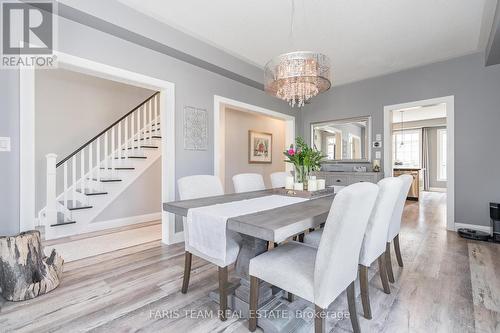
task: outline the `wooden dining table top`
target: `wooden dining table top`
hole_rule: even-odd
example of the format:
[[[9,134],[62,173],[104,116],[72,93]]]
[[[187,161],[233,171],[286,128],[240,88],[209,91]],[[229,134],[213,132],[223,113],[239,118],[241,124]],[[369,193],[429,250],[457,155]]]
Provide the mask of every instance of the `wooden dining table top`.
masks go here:
[[[267,241],[279,243],[310,228],[314,228],[325,222],[335,195],[331,193],[319,197],[285,206],[244,215],[228,218],[226,227],[230,230]],[[194,208],[250,199],[277,194],[275,189],[257,191],[231,194],[187,200],[183,200],[164,203],[163,206],[164,211],[181,216],[187,216],[188,210]]]

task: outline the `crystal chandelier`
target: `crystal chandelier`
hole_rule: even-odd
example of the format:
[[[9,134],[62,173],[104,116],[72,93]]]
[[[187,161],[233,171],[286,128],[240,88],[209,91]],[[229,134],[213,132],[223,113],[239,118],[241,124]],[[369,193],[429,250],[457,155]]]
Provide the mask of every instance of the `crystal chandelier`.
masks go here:
[[[301,107],[309,100],[320,93],[327,91],[331,87],[330,74],[330,62],[328,57],[322,54],[308,51],[297,51],[279,55],[267,63],[265,67],[265,91],[272,95],[288,102],[291,107]]]

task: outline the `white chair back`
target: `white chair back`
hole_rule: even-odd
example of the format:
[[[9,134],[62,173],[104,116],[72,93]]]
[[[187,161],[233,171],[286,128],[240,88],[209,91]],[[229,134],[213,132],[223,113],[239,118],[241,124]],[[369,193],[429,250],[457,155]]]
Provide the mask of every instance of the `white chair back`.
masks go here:
[[[218,177],[211,175],[195,175],[193,176],[189,176],[178,179],[178,186],[179,196],[181,200],[187,200],[219,195],[223,195],[224,191],[220,180]],[[189,228],[188,228],[185,216],[183,219],[183,227],[185,243],[185,247],[187,251],[192,251],[189,241]]]
[[[359,255],[366,227],[379,190],[377,185],[366,182],[349,185],[336,195],[331,207],[320,242],[316,258],[314,276],[314,303],[323,308],[327,308],[331,302],[355,280],[357,275]]]
[[[286,177],[290,174],[286,172],[275,172],[271,174],[270,177],[272,188],[278,188],[285,187],[286,183]]]
[[[391,242],[394,238],[400,231],[401,222],[404,208],[409,190],[413,181],[413,176],[408,174],[404,174],[398,177],[398,178],[402,180],[403,184],[397,201],[392,215],[387,237],[387,242]]]
[[[263,190],[265,189],[265,186],[263,178],[261,174],[253,173],[245,173],[241,174],[238,174],[232,177],[235,192],[238,193],[254,191]]]
[[[403,180],[393,177],[387,177],[378,182],[379,190],[378,196],[367,226],[360,254],[360,259],[359,263],[368,268],[379,256],[385,252],[386,247],[387,233],[396,202],[400,194],[403,184]]]
[[[179,195],[181,200],[186,200],[212,196],[223,195],[224,191],[220,180],[218,177],[210,175],[197,175],[193,176],[189,176],[178,179],[178,187]]]

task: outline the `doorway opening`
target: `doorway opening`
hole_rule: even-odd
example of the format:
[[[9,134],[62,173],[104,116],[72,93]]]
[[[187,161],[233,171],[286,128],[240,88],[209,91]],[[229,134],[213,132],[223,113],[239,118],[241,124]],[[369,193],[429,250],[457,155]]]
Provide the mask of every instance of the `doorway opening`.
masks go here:
[[[454,137],[454,120],[453,96],[388,106],[384,108],[384,168],[386,176],[398,176],[402,174],[411,174],[414,179],[407,199],[420,202],[421,206],[428,200],[443,202],[443,213],[446,217],[446,228],[455,231],[454,214],[454,161],[453,157]]]

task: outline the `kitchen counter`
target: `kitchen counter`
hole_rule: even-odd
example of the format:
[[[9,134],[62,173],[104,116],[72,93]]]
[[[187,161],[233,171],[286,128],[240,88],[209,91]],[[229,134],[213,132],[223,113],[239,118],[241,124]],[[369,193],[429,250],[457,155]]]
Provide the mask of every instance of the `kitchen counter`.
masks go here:
[[[416,167],[394,167],[393,170],[398,171],[418,171],[422,170],[422,168]]]

